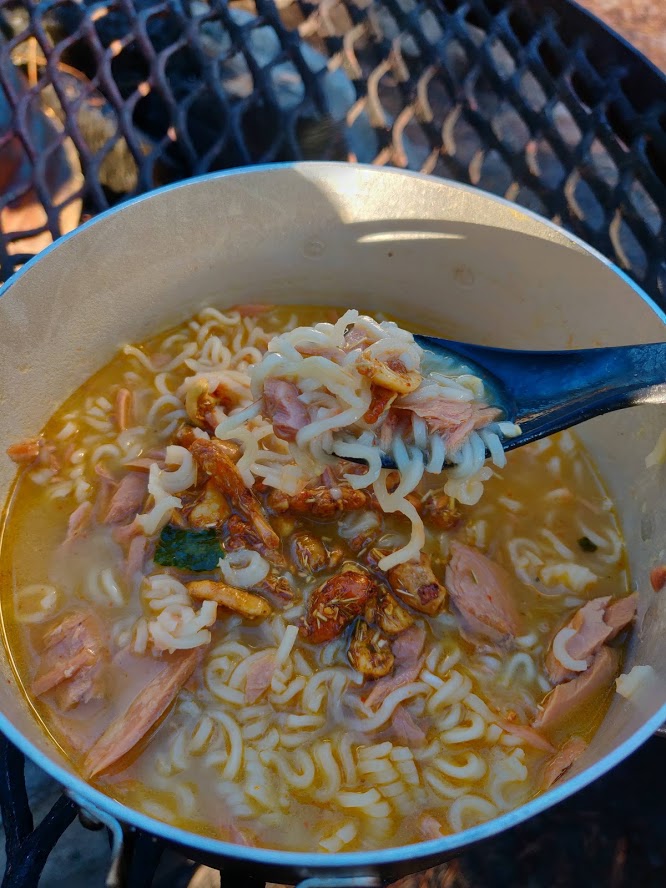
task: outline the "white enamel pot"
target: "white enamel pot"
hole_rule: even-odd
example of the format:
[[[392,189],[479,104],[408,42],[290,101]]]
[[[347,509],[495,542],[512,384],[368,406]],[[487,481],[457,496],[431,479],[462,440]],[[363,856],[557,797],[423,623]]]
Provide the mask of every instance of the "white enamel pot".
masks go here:
[[[38,431],[55,408],[125,342],[139,340],[185,318],[209,302],[223,307],[237,302],[310,303],[384,310],[451,338],[502,346],[550,349],[615,345],[666,340],[665,315],[620,271],[590,248],[550,223],[507,202],[463,186],[417,174],[361,166],[314,163],[256,168],[213,175],[171,186],[108,211],[45,250],[2,288],[0,303],[0,448]],[[640,593],[639,618],[629,646],[627,666],[650,664],[656,678],[630,701],[616,695],[596,738],[562,783],[521,807],[477,828],[422,844],[370,852],[334,854],[282,852],[231,845],[167,826],[116,802],[86,784],[43,735],[19,690],[4,650],[0,651],[0,729],[84,806],[109,823],[141,828],[187,850],[188,855],[250,880],[307,881],[307,885],[375,885],[434,864],[541,811],[593,781],[636,749],[666,718],[666,596],[653,593],[648,578],[650,568],[665,558],[666,468],[646,470],[645,459],[666,423],[666,409],[647,405],[607,415],[581,426],[578,431],[593,453],[618,509],[628,549],[632,583]],[[4,499],[14,476],[12,464],[0,459],[0,495]]]

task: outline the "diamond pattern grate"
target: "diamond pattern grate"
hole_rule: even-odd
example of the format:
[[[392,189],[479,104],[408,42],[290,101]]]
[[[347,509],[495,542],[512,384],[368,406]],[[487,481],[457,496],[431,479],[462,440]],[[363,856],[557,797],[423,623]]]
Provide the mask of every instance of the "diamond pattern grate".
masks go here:
[[[477,185],[555,220],[609,256],[666,308],[666,82],[663,75],[569,0],[239,0],[108,0],[0,0],[0,279],[6,279],[33,254],[90,216],[153,187],[209,171],[247,164],[296,159],[347,159],[419,170]],[[34,833],[22,782],[20,756],[3,741],[0,745],[0,805],[8,828],[8,885],[35,884],[49,850],[76,813],[63,798]]]
[[[39,2],[0,0],[0,267],[5,278],[30,255],[82,220],[132,195],[193,175],[244,164],[296,159],[348,159],[415,169],[471,183],[552,218],[612,258],[662,304],[666,303],[664,212],[666,205],[666,81],[653,67],[573,4],[558,0],[317,0],[240,0],[133,0],[43,0]]]

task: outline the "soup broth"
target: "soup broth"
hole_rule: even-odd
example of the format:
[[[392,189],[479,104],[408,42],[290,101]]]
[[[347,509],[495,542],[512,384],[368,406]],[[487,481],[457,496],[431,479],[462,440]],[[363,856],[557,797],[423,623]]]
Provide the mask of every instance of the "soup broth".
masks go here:
[[[120,354],[76,392],[49,420],[38,444],[13,454],[23,464],[5,512],[1,554],[4,642],[37,719],[82,775],[113,797],[162,821],[226,840],[288,850],[350,851],[407,844],[465,829],[522,804],[554,780],[593,735],[608,706],[627,619],[582,658],[572,649],[582,630],[573,620],[590,601],[601,626],[611,604],[629,591],[624,551],[616,514],[590,458],[570,432],[512,451],[504,468],[486,468],[483,497],[467,506],[445,491],[446,473],[425,475],[408,497],[424,523],[423,559],[380,569],[380,560],[410,544],[411,524],[401,512],[386,513],[369,492],[352,488],[334,467],[305,492],[279,492],[258,474],[252,487],[258,507],[280,546],[272,551],[251,520],[253,505],[215,481],[208,463],[198,462],[189,488],[159,488],[158,481],[176,473],[164,446],[186,447],[214,437],[212,422],[245,408],[248,372],[262,360],[273,335],[322,321],[321,307],[205,309],[182,325]],[[455,590],[464,575],[476,585],[501,583],[511,601],[511,627],[498,633],[471,619]],[[316,612],[317,596],[341,575],[350,584],[371,589],[369,601],[327,639],[331,594]],[[612,671],[592,691],[573,694],[557,717],[544,716],[544,700],[555,688],[573,688],[605,654],[612,658]],[[113,761],[113,730],[137,700],[155,716],[126,752]],[[248,473],[250,438],[230,431],[229,460]],[[409,584],[419,564],[436,596],[410,607]],[[287,465],[291,446],[269,431],[259,440]],[[207,386],[183,385],[204,376]],[[331,323],[343,313],[330,309]]]

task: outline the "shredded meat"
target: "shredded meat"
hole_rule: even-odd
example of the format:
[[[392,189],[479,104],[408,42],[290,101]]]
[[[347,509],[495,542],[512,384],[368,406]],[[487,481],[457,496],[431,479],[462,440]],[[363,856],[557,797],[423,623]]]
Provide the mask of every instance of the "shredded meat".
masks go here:
[[[369,497],[365,491],[353,489],[349,484],[340,483],[338,487],[331,489],[325,486],[307,488],[293,496],[289,496],[281,491],[273,490],[269,493],[267,501],[269,508],[277,513],[291,512],[297,514],[304,514],[320,520],[331,520],[348,511],[353,511],[367,507]]]
[[[147,551],[148,540],[144,535],[140,534],[135,536],[130,540],[125,564],[124,573],[125,579],[128,584],[133,584],[136,574],[143,574],[144,567]]]
[[[397,689],[416,680],[422,669],[424,658],[422,654],[425,641],[425,630],[419,626],[414,626],[393,640],[392,647],[395,659],[395,668],[392,675],[381,678],[374,683],[370,692],[365,701],[365,705],[370,708],[376,708],[387,698],[392,691]]]
[[[245,699],[247,703],[251,705],[255,703],[270,686],[276,667],[275,655],[273,651],[267,651],[263,656],[259,657],[253,661],[247,671],[245,689]]]
[[[139,692],[124,714],[112,722],[97,740],[89,751],[84,762],[84,770],[89,777],[93,777],[107,770],[121,759],[141,741],[155,725],[173,702],[180,690],[193,673],[201,658],[201,648],[179,652],[164,658],[164,665],[160,672]]]
[[[308,342],[299,342],[293,346],[302,356],[307,357],[317,356],[325,358],[335,363],[343,364],[346,354],[344,350],[335,346],[326,346],[320,343]]]
[[[55,701],[64,709],[103,697],[105,690],[105,670],[108,657],[108,650],[103,628],[97,617],[90,612],[76,611],[65,616],[47,631],[42,639],[40,664],[32,686],[33,695],[39,696],[55,689],[63,692]]]
[[[115,542],[124,547],[129,546],[133,538],[143,534],[143,529],[140,523],[136,519],[127,525],[115,527],[112,532],[112,535]]]
[[[91,526],[93,509],[92,504],[88,501],[83,501],[72,513],[68,521],[68,525],[65,540],[65,544],[71,543],[87,534]]]
[[[579,608],[564,628],[574,632],[565,645],[566,652],[575,660],[586,661],[587,665],[605,642],[611,640],[632,621],[635,615],[637,603],[637,594],[613,601],[607,596],[591,600]],[[546,657],[546,668],[552,682],[558,684],[574,678],[577,673],[567,668],[555,657],[552,642]]]
[[[458,449],[473,430],[483,427],[497,418],[502,411],[494,407],[486,407],[473,402],[453,401],[442,395],[426,396],[421,391],[400,399],[396,402],[395,407],[401,410],[409,410],[426,420],[429,430],[444,434],[448,451],[452,452]]]
[[[638,603],[638,592],[618,599],[612,599],[606,607],[605,621],[611,628],[611,633],[607,640],[612,640],[633,621],[636,615]]]
[[[396,660],[397,665],[402,666],[410,666],[419,662],[424,648],[426,635],[423,627],[415,625],[393,640],[392,647]]]
[[[505,732],[519,737],[528,745],[540,750],[548,752],[552,752],[554,749],[553,745],[541,734],[534,728],[530,726],[512,722],[507,719],[499,719],[499,724]]]
[[[535,728],[547,729],[559,725],[598,694],[608,689],[617,671],[619,656],[618,652],[604,645],[593,659],[588,669],[571,680],[557,686],[545,697],[541,705],[541,711],[534,723]]]
[[[429,556],[422,551],[419,562],[409,561],[398,565],[388,571],[387,577],[393,592],[403,602],[418,611],[432,616],[440,612],[443,608],[446,601],[446,589],[439,581],[432,570]]]
[[[354,669],[367,677],[376,679],[384,676],[392,671],[395,659],[387,638],[381,634],[379,630],[371,628],[366,621],[361,618],[356,622],[347,654],[350,663]]]
[[[239,312],[240,317],[255,317],[273,310],[276,306],[265,303],[258,304],[254,303],[247,303],[234,306],[234,310]]]
[[[389,452],[392,444],[396,437],[400,436],[404,437],[408,433],[411,428],[411,418],[407,412],[399,410],[394,406],[389,409],[380,427],[377,437],[377,442],[381,450],[385,452]]]
[[[650,580],[652,587],[655,592],[660,592],[666,585],[666,564],[660,564],[652,569],[650,573]]]
[[[519,616],[512,598],[512,581],[510,575],[500,566],[475,549],[454,540],[451,545],[452,556],[446,570],[446,583],[452,602],[462,618],[465,631],[473,636],[480,635],[495,641],[503,641],[516,635],[519,630]]]
[[[541,787],[543,791],[548,789],[563,776],[576,760],[586,749],[588,744],[581,737],[570,737],[546,765],[544,770]]]
[[[126,430],[131,427],[132,421],[132,415],[133,397],[131,392],[125,388],[120,388],[117,393],[115,403],[115,419],[117,428],[121,432]]]
[[[149,473],[151,466],[156,462],[162,462],[164,458],[164,453],[159,459],[154,459],[147,457],[138,457],[134,459],[126,461],[123,466],[134,471],[139,471]]]
[[[391,727],[394,734],[399,743],[410,748],[420,747],[424,745],[426,740],[426,734],[422,728],[416,723],[407,709],[399,703],[395,708],[391,721]]]
[[[81,704],[85,704],[94,701],[102,700],[107,694],[106,675],[101,669],[88,669],[84,668],[75,673],[72,678],[59,684],[53,691],[56,706],[63,712],[67,712]]]
[[[198,464],[214,481],[226,497],[247,516],[263,544],[269,549],[278,549],[280,544],[279,538],[268,522],[261,506],[255,495],[245,484],[235,465],[217,440],[209,440],[198,438],[191,443],[189,449]]]
[[[442,823],[430,815],[421,815],[419,822],[419,831],[422,837],[426,841],[441,838],[444,834],[442,831]]]
[[[101,522],[107,511],[112,497],[118,486],[117,482],[104,464],[97,462],[94,467],[94,472],[100,479],[97,485],[97,490],[94,501],[93,514],[96,521]]]
[[[137,515],[141,510],[147,495],[148,478],[144,472],[130,471],[121,480],[112,496],[102,522],[108,524],[120,524]]]
[[[327,580],[321,587],[311,593],[307,606],[306,613],[302,619],[299,632],[306,640],[314,644],[327,642],[336,637],[358,616],[363,613],[376,588],[373,580],[366,574],[349,570]]]
[[[577,610],[574,616],[564,628],[569,629],[575,633],[565,644],[566,652],[574,659],[587,661],[588,666],[592,657],[600,648],[611,633],[611,627],[604,622],[605,609],[610,597],[602,597],[588,602]],[[552,682],[558,684],[575,677],[576,672],[566,668],[556,657],[551,643],[545,662],[547,671]]]
[[[33,463],[40,456],[41,440],[39,437],[23,439],[11,445],[7,449],[7,454],[13,462],[19,465],[28,465]]]
[[[306,407],[299,399],[299,389],[294,383],[274,378],[267,378],[264,384],[263,395],[264,415],[271,421],[275,436],[283,440],[291,442],[295,441],[297,432],[309,423],[309,418]]]
[[[353,324],[344,332],[344,344],[343,348],[345,352],[349,352],[355,349],[363,347],[371,343],[366,330],[361,325]]]

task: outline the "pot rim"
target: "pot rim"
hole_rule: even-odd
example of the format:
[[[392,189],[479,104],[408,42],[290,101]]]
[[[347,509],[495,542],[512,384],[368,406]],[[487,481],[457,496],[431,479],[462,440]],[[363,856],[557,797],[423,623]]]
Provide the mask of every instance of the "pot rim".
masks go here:
[[[60,783],[77,804],[96,808],[124,824],[140,829],[168,842],[210,855],[271,867],[279,867],[311,873],[336,870],[361,871],[403,862],[408,858],[416,862],[426,858],[446,858],[472,844],[492,837],[535,816],[597,780],[636,750],[666,721],[666,701],[657,712],[619,746],[577,775],[520,806],[478,826],[437,839],[379,850],[335,853],[286,851],[233,844],[169,825],[116,801],[52,760],[20,732],[4,714],[0,712],[0,731],[39,767]],[[353,163],[312,161],[255,165],[210,173],[173,183],[140,195],[104,211],[58,239],[32,258],[0,288],[0,299],[38,262],[82,231],[94,226],[132,206],[161,194],[203,182],[231,177],[244,177],[273,171],[292,170],[308,170],[324,180],[328,173],[345,169],[357,170],[377,175],[415,178],[446,189],[473,194],[528,218],[562,237],[596,259],[625,282],[654,312],[656,317],[666,326],[666,313],[626,273],[598,251],[573,234],[545,218],[508,200],[471,186],[418,172]]]

